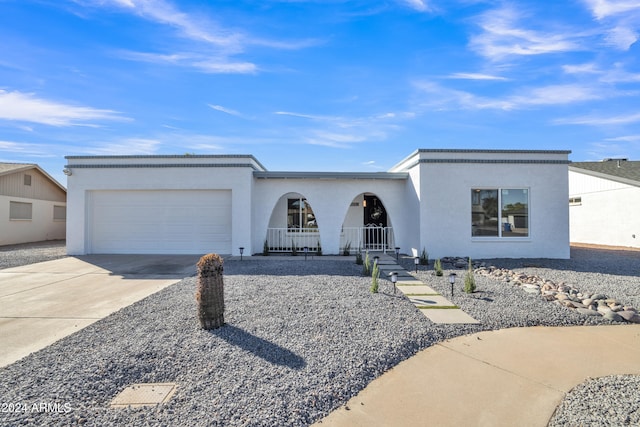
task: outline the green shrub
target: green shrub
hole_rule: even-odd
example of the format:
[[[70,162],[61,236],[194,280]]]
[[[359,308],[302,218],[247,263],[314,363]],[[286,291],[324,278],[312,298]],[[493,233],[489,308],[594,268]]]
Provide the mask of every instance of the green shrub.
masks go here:
[[[347,243],[343,249],[343,256],[350,256],[351,244],[351,242],[347,242]]]
[[[292,244],[291,255],[293,256],[297,256],[298,254],[297,248],[294,241],[292,239]]]
[[[362,253],[359,250],[356,254],[356,259],[355,261],[357,265],[362,265],[363,263]]]
[[[443,272],[440,259],[436,259],[434,263],[434,268],[436,276],[443,276]]]
[[[421,265],[428,265],[429,263],[429,258],[425,248],[424,247],[421,253],[419,262],[420,264]]]
[[[269,245],[267,240],[265,239],[263,247],[263,256],[269,256]]]
[[[316,250],[317,256],[322,256],[323,252],[322,254],[322,249],[320,244],[318,240]]]
[[[369,257],[368,250],[365,254],[365,257],[363,265],[363,274],[364,276],[368,276],[371,275],[371,262]]]
[[[379,286],[378,282],[379,278],[379,273],[380,275],[378,264],[377,262],[374,262],[373,266],[372,275],[372,282],[370,290],[373,293],[378,293]]]
[[[464,291],[467,293],[471,293],[475,292],[476,288],[475,280],[474,276],[472,262],[470,257],[469,259],[469,263],[468,270],[465,275],[464,282]]]

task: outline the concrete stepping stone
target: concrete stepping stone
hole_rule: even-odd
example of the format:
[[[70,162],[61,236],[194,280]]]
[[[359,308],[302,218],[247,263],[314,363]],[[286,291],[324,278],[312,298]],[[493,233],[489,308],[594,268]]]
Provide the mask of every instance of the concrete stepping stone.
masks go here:
[[[397,287],[403,294],[408,295],[441,295],[430,287],[421,283],[419,284],[409,286],[405,285],[398,285]]]
[[[428,296],[407,296],[411,302],[419,308],[425,307],[429,307],[431,309],[438,309],[438,307],[455,307],[455,304],[454,304],[441,295],[430,295]]]
[[[479,324],[480,322],[476,320],[460,309],[442,309],[434,308],[432,309],[420,309],[421,312],[430,320],[435,323],[442,324]]]

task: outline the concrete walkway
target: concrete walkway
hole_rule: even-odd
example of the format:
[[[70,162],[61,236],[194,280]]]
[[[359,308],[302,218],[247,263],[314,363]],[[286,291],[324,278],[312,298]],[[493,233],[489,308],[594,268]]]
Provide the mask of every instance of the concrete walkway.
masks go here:
[[[324,427],[383,426],[545,426],[568,391],[589,378],[618,374],[640,374],[640,325],[615,325],[617,326],[545,327],[517,328],[479,333],[442,342],[421,352],[395,367],[377,379],[346,404],[315,425]]]
[[[392,271],[398,273],[397,289],[405,295],[414,305],[423,314],[430,320],[435,323],[444,324],[477,324],[479,322],[470,316],[457,306],[423,282],[417,279],[413,276],[403,267],[397,263],[396,259],[386,254],[378,254],[379,259],[378,263],[381,276],[387,278]]]
[[[72,333],[77,331],[114,312],[187,277],[196,274],[195,266],[200,256],[126,255],[92,255],[80,257],[71,257],[0,270],[0,366],[8,365],[33,352],[39,350]]]

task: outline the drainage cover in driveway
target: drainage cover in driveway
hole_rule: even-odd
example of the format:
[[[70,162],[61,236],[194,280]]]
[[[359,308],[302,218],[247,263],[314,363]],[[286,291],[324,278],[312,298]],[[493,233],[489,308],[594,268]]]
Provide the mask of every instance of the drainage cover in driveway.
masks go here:
[[[128,386],[113,399],[110,406],[114,408],[149,406],[153,406],[166,403],[176,391],[177,384],[173,383],[142,383]]]

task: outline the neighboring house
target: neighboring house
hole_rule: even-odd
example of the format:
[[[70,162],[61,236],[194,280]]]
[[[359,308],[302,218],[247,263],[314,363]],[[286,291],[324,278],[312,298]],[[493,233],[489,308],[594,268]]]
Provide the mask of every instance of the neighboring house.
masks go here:
[[[570,236],[571,242],[640,248],[640,161],[629,161],[625,159],[606,159],[598,162],[574,162],[569,165]]]
[[[288,252],[306,247],[315,252],[320,245],[323,254],[339,254],[347,246],[354,250],[389,250],[393,253],[397,246],[403,254],[426,249],[432,258],[453,255],[477,258],[503,257],[522,258],[538,257],[569,258],[568,151],[514,150],[455,150],[422,149],[414,152],[387,172],[287,172],[269,171],[252,155],[67,156],[69,199],[67,249],[69,254],[106,253],[198,253],[214,252],[238,255],[242,246],[245,254],[262,253],[265,245],[270,252]]]
[[[5,245],[59,239],[65,239],[66,233],[66,189],[36,164],[0,163],[0,246]]]

